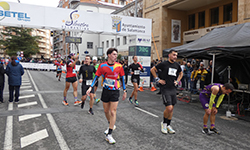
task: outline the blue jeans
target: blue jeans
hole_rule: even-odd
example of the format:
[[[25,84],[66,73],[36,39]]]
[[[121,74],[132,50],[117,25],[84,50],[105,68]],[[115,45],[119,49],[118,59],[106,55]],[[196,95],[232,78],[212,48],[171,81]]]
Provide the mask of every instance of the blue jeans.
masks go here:
[[[19,100],[19,96],[20,86],[15,86],[9,85],[9,102],[13,102],[13,94],[15,90],[15,102],[18,102]]]

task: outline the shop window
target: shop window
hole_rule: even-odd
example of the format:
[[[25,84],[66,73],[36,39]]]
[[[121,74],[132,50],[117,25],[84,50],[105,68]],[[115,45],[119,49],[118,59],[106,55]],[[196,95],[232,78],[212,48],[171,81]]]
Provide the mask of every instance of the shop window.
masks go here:
[[[211,20],[209,21],[211,21],[211,25],[216,24],[220,23],[219,22],[219,7],[217,7],[210,10],[210,16]]]
[[[192,29],[196,28],[195,27],[195,14],[190,15],[188,16],[189,26],[189,30]]]
[[[222,10],[224,10],[223,17],[224,22],[231,21],[232,21],[232,3],[226,5],[224,5],[224,9]]]
[[[204,27],[205,25],[205,11],[201,12],[199,12],[199,27]]]

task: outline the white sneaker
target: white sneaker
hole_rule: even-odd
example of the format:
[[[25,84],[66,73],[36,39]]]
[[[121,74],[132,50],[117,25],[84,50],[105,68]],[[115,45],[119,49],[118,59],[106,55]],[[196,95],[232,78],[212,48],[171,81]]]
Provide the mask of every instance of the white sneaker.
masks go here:
[[[106,141],[107,141],[111,144],[115,144],[116,142],[113,138],[111,134],[107,134],[109,135],[106,135]]]
[[[161,132],[165,134],[169,133],[168,132],[167,128],[167,124],[162,122],[161,123]]]
[[[170,125],[168,126],[167,127],[168,133],[173,134],[175,134],[175,132]]]
[[[104,132],[105,135],[107,135],[109,130],[109,126]],[[114,125],[113,130],[117,129],[116,128],[116,125]]]

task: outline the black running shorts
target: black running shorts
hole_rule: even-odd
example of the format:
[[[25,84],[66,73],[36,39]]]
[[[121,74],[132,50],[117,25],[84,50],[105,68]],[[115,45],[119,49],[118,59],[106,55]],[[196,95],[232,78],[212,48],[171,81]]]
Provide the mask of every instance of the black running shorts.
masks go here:
[[[138,77],[134,77],[132,78],[131,79],[132,84],[133,83],[137,83],[139,87],[140,82],[140,78]]]
[[[82,96],[86,95],[86,91],[89,89],[90,85],[86,85],[86,83],[84,82],[82,82]],[[90,93],[94,93],[94,87],[93,87],[90,92]]]
[[[62,73],[62,71],[57,71],[57,74]]]
[[[77,81],[77,78],[75,77],[68,77],[70,78],[66,78],[66,82],[68,82],[73,83]]]
[[[169,90],[163,89],[161,89],[162,94],[163,104],[166,106],[173,105],[173,106],[177,103],[176,90],[174,89],[169,89],[171,90],[167,89]]]
[[[120,91],[118,90],[108,90],[103,88],[102,95],[101,96],[101,100],[106,103],[111,102],[115,102],[119,101]]]

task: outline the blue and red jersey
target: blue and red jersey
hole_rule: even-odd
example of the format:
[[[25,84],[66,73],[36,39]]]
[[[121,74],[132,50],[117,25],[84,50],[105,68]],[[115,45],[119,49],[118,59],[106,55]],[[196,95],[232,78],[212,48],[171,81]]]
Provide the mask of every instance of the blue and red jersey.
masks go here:
[[[102,83],[104,88],[110,90],[117,90],[121,87],[120,82],[119,83],[121,77],[125,75],[124,72],[123,67],[120,63],[116,62],[112,65],[111,65],[106,62],[100,64],[97,70],[96,75],[97,77],[102,76],[103,78],[103,79]],[[123,89],[126,89],[124,83],[123,87],[124,85]],[[94,81],[92,84],[94,85]]]
[[[55,64],[57,67],[57,71],[62,71],[62,66],[63,66],[65,65],[61,62],[56,62]]]

